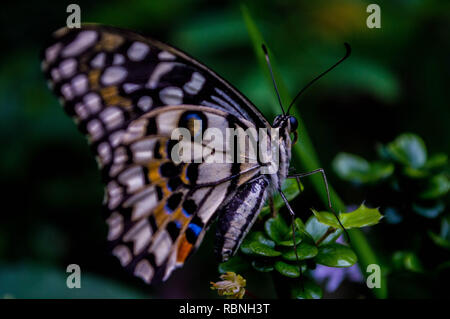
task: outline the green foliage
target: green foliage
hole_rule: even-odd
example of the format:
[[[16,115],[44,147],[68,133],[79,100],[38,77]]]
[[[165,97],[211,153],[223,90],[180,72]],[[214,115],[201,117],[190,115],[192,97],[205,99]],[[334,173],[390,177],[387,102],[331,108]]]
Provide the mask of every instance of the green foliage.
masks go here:
[[[316,263],[331,267],[349,267],[353,265],[357,262],[357,258],[355,254],[349,247],[336,243],[330,243],[332,244],[323,245],[319,247],[318,252],[316,259]]]
[[[292,224],[288,226],[281,213],[276,213],[274,217],[268,214],[256,224],[241,244],[239,253],[228,261],[219,265],[219,272],[223,273],[228,272],[244,273],[250,270],[249,264],[256,271],[267,273],[275,271],[283,276],[291,279],[300,277],[300,266],[304,275],[318,263],[330,267],[349,267],[357,263],[357,256],[350,247],[334,242],[343,233],[333,214],[328,212],[317,212],[313,210],[314,215],[309,218],[305,225],[300,218],[296,218],[294,222],[296,251],[294,247],[293,232]],[[363,205],[353,212],[338,214],[349,228],[356,228],[375,225],[382,217],[377,209],[371,209]],[[300,293],[297,286],[292,286],[291,296],[310,298],[321,296],[320,287],[314,284],[308,275],[304,284],[308,286],[309,292]]]
[[[303,282],[303,287],[298,285],[293,286],[291,290],[291,297],[294,299],[318,299],[322,298],[323,293],[321,287],[318,285],[313,281],[309,279],[308,279]]]
[[[389,177],[394,172],[394,165],[386,162],[373,162],[371,163],[358,156],[346,153],[339,153],[333,163],[334,170],[342,179],[356,183],[374,183],[381,179]]]
[[[318,221],[326,225],[333,227],[337,229],[341,228],[339,223],[338,218],[345,229],[357,228],[369,226],[377,224],[382,217],[378,209],[369,208],[362,204],[359,208],[354,211],[346,213],[339,213],[337,218],[333,213],[325,212],[318,212],[312,208],[312,210]]]
[[[366,200],[380,206],[388,225],[393,228],[378,234],[379,242],[389,261],[390,277],[395,278],[409,272],[412,281],[421,282],[418,278],[423,278],[432,283],[434,279],[433,274],[446,268],[450,261],[448,251],[450,247],[450,216],[448,212],[448,194],[450,187],[447,162],[447,155],[440,153],[429,156],[425,142],[421,137],[411,133],[406,133],[400,135],[391,142],[384,145],[378,145],[377,150],[378,159],[371,162],[356,155],[341,153],[336,156],[333,163],[334,169],[339,177],[354,184],[368,192],[373,196]],[[326,214],[314,212],[321,221],[328,224],[333,224],[333,219]],[[389,174],[382,174],[374,173],[373,166],[389,168]],[[340,214],[342,223],[349,229],[350,225],[344,214]],[[421,293],[430,288],[421,286]],[[372,212],[375,221],[378,215]]]

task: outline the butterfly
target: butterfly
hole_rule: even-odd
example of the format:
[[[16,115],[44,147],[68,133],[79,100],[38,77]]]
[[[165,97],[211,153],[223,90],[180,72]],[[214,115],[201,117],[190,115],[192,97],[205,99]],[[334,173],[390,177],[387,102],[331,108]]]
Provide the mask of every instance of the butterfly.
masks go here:
[[[168,279],[175,269],[181,267],[200,244],[206,231],[213,221],[217,219],[217,227],[215,251],[221,261],[226,261],[233,255],[255,221],[267,198],[274,191],[281,191],[281,186],[288,175],[292,141],[291,134],[296,132],[299,122],[287,113],[277,116],[271,125],[259,110],[239,91],[213,71],[185,53],[166,44],[140,35],[134,32],[101,25],[85,25],[77,29],[64,28],[55,32],[50,44],[43,50],[42,67],[50,87],[59,98],[67,114],[72,117],[81,132],[86,135],[97,160],[105,185],[104,209],[108,228],[107,237],[112,253],[126,270],[150,284]],[[175,163],[170,156],[176,143],[171,137],[173,130],[180,127],[195,135],[209,127],[213,127],[223,132],[228,128],[242,129],[277,128],[279,133],[276,141],[279,163],[277,170],[270,174],[263,174],[264,163],[211,163],[207,162]],[[194,120],[201,123],[200,128],[194,125]]]

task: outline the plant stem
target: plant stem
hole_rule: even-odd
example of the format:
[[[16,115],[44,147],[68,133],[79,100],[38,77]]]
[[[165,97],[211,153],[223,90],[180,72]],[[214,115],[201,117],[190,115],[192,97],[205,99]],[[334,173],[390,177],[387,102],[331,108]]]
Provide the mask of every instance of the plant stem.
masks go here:
[[[332,227],[329,227],[325,233],[319,238],[315,244],[316,244],[316,246],[320,245],[328,236],[336,231],[336,229]]]
[[[293,149],[297,159],[298,163],[307,172],[322,167],[318,159],[317,154],[310,139],[304,122],[297,109],[294,106],[292,114],[297,118],[301,129],[300,140]],[[352,246],[358,258],[358,263],[364,277],[368,275],[366,271],[368,265],[372,264],[376,264],[380,265],[375,253],[371,248],[363,233],[358,229],[352,229],[348,231]],[[266,75],[266,79],[269,81],[269,85],[272,86],[272,82],[261,47],[264,42],[263,38],[252,18],[246,6],[242,5],[242,12],[246,26],[252,41],[254,50],[257,56],[262,69]],[[311,180],[313,186],[323,203],[327,206],[327,195],[321,177],[312,175]],[[275,67],[273,67],[274,73],[278,86],[281,98],[286,106],[291,100],[286,86],[278,75]],[[346,211],[346,206],[329,183],[329,189],[331,200],[337,211]],[[387,298],[387,281],[384,276],[381,287],[372,291],[377,298]],[[275,62],[272,56],[272,66],[274,66]]]

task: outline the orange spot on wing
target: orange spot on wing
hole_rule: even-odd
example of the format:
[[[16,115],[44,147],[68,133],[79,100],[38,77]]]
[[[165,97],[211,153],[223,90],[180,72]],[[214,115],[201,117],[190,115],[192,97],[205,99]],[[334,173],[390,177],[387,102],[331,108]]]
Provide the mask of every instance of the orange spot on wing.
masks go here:
[[[102,97],[107,105],[112,105],[121,106],[126,108],[131,106],[131,100],[130,100],[119,95],[118,88],[115,86],[111,86],[100,89],[100,92],[102,96]]]
[[[107,32],[104,32],[100,41],[96,46],[96,48],[99,52],[101,50],[111,51],[115,50],[118,47],[124,42],[124,38],[118,35]]]
[[[99,88],[99,84],[100,70],[91,70],[93,71],[89,72],[88,76],[90,87],[94,90],[98,89]]]
[[[189,255],[192,249],[193,245],[188,242],[186,238],[185,234],[183,234],[178,247],[177,256],[177,263],[184,263],[184,262]]]

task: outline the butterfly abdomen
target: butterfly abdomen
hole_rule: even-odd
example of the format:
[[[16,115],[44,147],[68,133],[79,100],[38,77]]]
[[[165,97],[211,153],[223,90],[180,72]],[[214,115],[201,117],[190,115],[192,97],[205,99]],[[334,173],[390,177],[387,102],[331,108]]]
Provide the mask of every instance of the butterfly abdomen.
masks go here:
[[[233,255],[252,226],[265,202],[267,195],[269,183],[269,179],[265,174],[243,185],[238,189],[232,200],[220,209],[218,213],[218,218],[215,250],[217,257],[222,261],[226,261]]]

